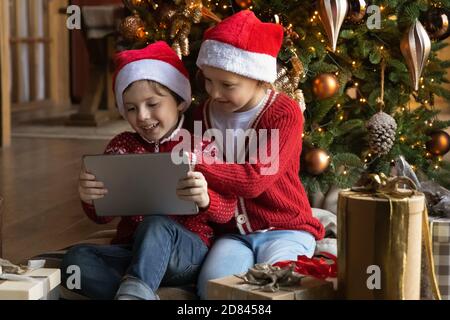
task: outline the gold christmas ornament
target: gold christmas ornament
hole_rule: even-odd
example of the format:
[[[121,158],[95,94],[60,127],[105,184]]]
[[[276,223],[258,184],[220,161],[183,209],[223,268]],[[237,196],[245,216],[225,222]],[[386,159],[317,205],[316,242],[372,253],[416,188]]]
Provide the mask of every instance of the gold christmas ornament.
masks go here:
[[[357,23],[362,21],[366,13],[367,5],[365,0],[348,0],[348,6],[349,4],[348,13],[348,19],[352,22]]]
[[[339,84],[338,80],[334,74],[327,73],[318,75],[313,81],[313,84],[312,88],[313,92],[317,99],[321,100],[329,98],[333,96],[338,92],[339,88]]]
[[[179,42],[175,42],[172,44],[172,48],[181,59],[182,56],[182,52],[181,47]]]
[[[446,132],[442,130],[438,130],[440,131],[435,131],[430,133],[429,135],[431,139],[426,144],[427,151],[436,156],[442,156],[449,152],[450,148],[450,135]]]
[[[431,41],[425,29],[420,22],[416,19],[415,23],[411,26],[400,42],[400,49],[406,61],[409,70],[412,83],[415,91],[419,89],[419,83],[422,72],[431,50]]]
[[[339,35],[340,29],[347,13],[348,5],[347,0],[319,0],[318,7],[318,11],[324,28],[327,35],[333,52],[336,50],[337,42]]]
[[[426,13],[424,25],[431,39],[439,40],[443,40],[447,38],[450,34],[450,11],[444,8],[432,8]]]
[[[318,148],[307,150],[304,156],[304,163],[306,172],[312,175],[319,175],[323,173],[329,166],[330,162],[330,157],[328,153],[324,149]]]
[[[148,2],[143,0],[131,0],[131,4],[133,7],[137,7],[144,8],[147,6]]]
[[[235,0],[235,2],[240,8],[244,9],[248,9],[252,4],[252,0]]]
[[[146,36],[145,29],[145,25],[139,15],[135,14],[136,15],[126,17],[121,23],[119,27],[119,31],[124,38],[128,41],[142,41]]]

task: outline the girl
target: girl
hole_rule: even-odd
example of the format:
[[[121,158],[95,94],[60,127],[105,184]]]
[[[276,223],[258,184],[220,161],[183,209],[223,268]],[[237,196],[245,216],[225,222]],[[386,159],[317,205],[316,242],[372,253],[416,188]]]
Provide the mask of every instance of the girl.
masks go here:
[[[62,265],[63,283],[67,281],[66,269],[72,265],[79,266],[81,274],[81,286],[76,291],[90,298],[99,299],[159,299],[155,292],[161,284],[170,285],[181,285],[195,282],[199,268],[208,250],[213,234],[209,222],[223,223],[231,219],[236,201],[234,197],[223,197],[208,189],[204,178],[200,172],[190,172],[185,179],[180,180],[177,189],[177,195],[182,199],[196,202],[201,212],[194,216],[147,216],[123,217],[117,227],[117,235],[109,246],[81,245],[72,247],[64,257]],[[162,152],[169,152],[177,144],[176,139],[182,128],[184,119],[183,113],[191,102],[191,92],[187,71],[173,50],[164,42],[157,42],[141,50],[123,51],[116,56],[115,93],[119,111],[136,132],[124,132],[113,138],[106,148],[105,154],[120,154]],[[96,181],[95,176],[82,169],[79,181],[79,191],[82,205],[87,216],[97,223],[109,223],[114,217],[97,217],[92,201],[107,196],[107,190],[101,181]]]
[[[251,11],[245,10],[232,16],[205,32],[204,38],[197,61],[205,80],[205,88],[210,97],[198,110],[196,118],[202,121],[204,130],[217,129],[224,136],[230,137],[225,130],[234,129],[233,142],[238,142],[240,134],[250,129],[258,133],[268,133],[267,141],[276,141],[267,145],[267,150],[260,150],[265,143],[259,139],[257,153],[248,153],[248,149],[234,150],[230,154],[246,154],[245,160],[238,163],[227,163],[211,165],[200,163],[196,165],[196,170],[202,172],[210,187],[224,196],[238,196],[238,203],[234,217],[228,224],[214,226],[217,233],[226,234],[215,242],[206,259],[199,276],[198,289],[201,298],[206,298],[206,284],[208,280],[245,272],[256,263],[274,263],[281,260],[297,260],[298,255],[313,256],[316,240],[323,238],[324,229],[320,222],[314,218],[303,187],[298,176],[302,142],[303,118],[298,103],[286,96],[267,89],[277,78],[276,58],[281,47],[284,32],[280,25],[261,22]],[[228,155],[227,151],[240,143],[231,143],[227,140],[224,149],[217,145],[212,147]],[[274,160],[268,163],[262,154],[269,155]]]

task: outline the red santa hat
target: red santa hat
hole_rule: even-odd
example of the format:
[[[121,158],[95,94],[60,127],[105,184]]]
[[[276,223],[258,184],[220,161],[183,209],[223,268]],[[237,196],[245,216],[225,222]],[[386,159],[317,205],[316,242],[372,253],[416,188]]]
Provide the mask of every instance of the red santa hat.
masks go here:
[[[263,23],[249,10],[243,10],[229,17],[205,32],[203,42],[198,56],[197,63],[197,67],[209,66],[214,67],[235,73],[246,77],[271,83],[275,82],[277,75],[277,66],[276,59],[282,44],[283,36],[283,29],[281,25],[270,23]]]
[[[150,80],[162,84],[171,90],[183,99],[185,106],[184,110],[187,109],[191,102],[191,88],[189,80],[189,73],[177,55],[169,45],[163,41],[158,41],[142,49],[136,50],[128,50],[117,53],[115,57],[115,61],[116,69],[113,80],[113,87],[119,111],[123,117],[125,113],[123,102],[123,93],[128,86],[134,82],[141,80]]]

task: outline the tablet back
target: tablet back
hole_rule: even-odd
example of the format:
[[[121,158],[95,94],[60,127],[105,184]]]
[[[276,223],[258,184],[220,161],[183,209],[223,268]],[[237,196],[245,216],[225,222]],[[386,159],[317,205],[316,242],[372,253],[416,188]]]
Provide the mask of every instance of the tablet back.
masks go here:
[[[176,187],[179,179],[186,176],[189,169],[189,164],[175,165],[171,159],[170,153],[151,153],[147,154],[111,155],[87,155],[83,157],[86,170],[96,176],[96,180],[103,182],[108,192],[103,199],[94,200],[97,216],[121,216],[144,215],[167,215],[171,214],[182,215],[189,215],[198,213],[198,208],[195,203],[181,200],[176,196]]]

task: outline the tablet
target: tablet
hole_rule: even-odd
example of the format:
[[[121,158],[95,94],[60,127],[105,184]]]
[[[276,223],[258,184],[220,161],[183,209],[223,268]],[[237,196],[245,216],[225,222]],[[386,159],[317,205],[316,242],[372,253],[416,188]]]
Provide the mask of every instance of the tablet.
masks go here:
[[[98,216],[123,216],[146,215],[190,215],[198,213],[198,208],[195,203],[179,199],[176,194],[176,187],[180,178],[184,178],[189,170],[189,164],[174,164],[171,158],[171,153],[150,153],[146,154],[106,155],[86,155],[82,157],[86,170],[96,176],[96,180],[103,182],[108,192],[102,199],[94,200],[94,205]]]

